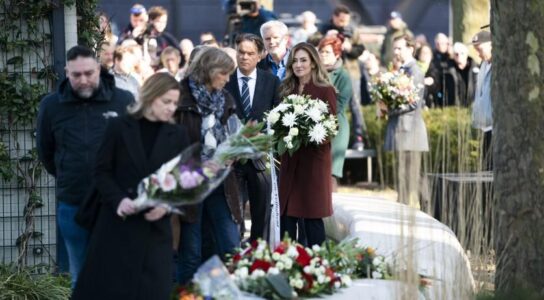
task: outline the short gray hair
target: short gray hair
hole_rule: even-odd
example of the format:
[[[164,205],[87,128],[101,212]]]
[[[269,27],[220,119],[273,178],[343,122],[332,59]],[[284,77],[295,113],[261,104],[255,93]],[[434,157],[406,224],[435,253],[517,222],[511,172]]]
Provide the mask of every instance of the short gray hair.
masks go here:
[[[288,27],[283,22],[276,20],[272,20],[263,24],[260,28],[261,37],[265,40],[264,33],[265,32],[272,28],[277,28],[280,32],[282,34],[282,38],[288,35]]]
[[[216,74],[220,72],[232,73],[235,69],[235,64],[232,58],[224,51],[218,48],[212,47],[206,47],[198,52],[198,53],[190,63],[186,72],[186,77],[188,77],[200,84],[204,84],[211,83],[211,78]]]

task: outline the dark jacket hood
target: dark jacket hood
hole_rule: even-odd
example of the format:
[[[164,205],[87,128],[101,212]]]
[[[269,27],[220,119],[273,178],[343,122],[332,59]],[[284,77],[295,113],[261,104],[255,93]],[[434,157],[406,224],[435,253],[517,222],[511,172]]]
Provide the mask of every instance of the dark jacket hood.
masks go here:
[[[113,91],[115,87],[115,80],[113,75],[109,73],[105,68],[101,68],[100,73],[100,78],[98,90],[88,99],[83,99],[74,94],[68,78],[65,78],[60,84],[58,89],[58,93],[60,97],[60,102],[69,102],[92,101],[110,101],[113,95]]]

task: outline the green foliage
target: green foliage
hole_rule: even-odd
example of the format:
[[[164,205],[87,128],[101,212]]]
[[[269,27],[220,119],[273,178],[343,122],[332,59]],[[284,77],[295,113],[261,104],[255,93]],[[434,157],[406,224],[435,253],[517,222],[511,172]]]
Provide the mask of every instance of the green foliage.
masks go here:
[[[2,113],[7,115],[12,124],[29,124],[35,117],[37,113],[40,96],[46,92],[46,87],[42,84],[36,83],[32,84],[28,82],[24,75],[20,73],[12,73],[2,72],[0,75],[0,110]]]
[[[104,40],[104,34],[100,30],[99,23],[99,19],[97,13],[98,0],[76,0],[76,7],[78,18],[77,24],[78,28],[78,43],[94,49],[97,53]],[[71,3],[75,1],[64,1],[66,5],[66,3]]]
[[[0,265],[0,299],[10,299],[41,300],[45,299],[52,300],[68,300],[71,292],[70,287],[70,280],[66,277],[50,275],[47,266],[45,269],[41,266],[21,269],[14,265]]]
[[[469,109],[452,107],[441,109],[433,109],[423,112],[423,115],[427,130],[430,150],[425,156],[425,160],[427,167],[423,170],[426,172],[440,173],[449,172],[472,172],[477,169],[479,153],[479,132],[471,127],[471,118]],[[376,118],[375,106],[367,106],[362,109],[364,115],[371,148],[375,148],[377,152],[380,175],[380,181],[384,184],[392,184],[393,180],[393,157],[392,153],[386,153],[383,149],[387,120]]]
[[[4,143],[0,142],[0,180],[4,180],[7,181],[11,179],[13,175],[10,157],[7,148],[4,144]]]

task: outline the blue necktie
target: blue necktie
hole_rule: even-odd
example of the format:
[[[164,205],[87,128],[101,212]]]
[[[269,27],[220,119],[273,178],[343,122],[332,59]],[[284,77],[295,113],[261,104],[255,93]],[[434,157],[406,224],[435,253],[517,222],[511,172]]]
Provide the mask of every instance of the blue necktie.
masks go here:
[[[251,108],[250,96],[248,82],[251,79],[248,77],[242,77],[243,83],[242,88],[242,92],[241,94],[243,111],[246,118],[248,118],[250,114]]]

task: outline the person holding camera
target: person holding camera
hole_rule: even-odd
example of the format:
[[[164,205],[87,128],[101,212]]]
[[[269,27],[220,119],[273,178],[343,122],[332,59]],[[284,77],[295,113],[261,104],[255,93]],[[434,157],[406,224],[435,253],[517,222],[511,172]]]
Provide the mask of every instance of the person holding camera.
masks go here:
[[[241,32],[254,34],[260,37],[260,29],[263,24],[269,21],[274,20],[278,20],[276,16],[273,12],[266,9],[261,6],[259,0],[238,0],[237,4],[241,6],[243,14],[241,21]]]
[[[143,5],[139,4],[134,4],[130,11],[130,21],[129,25],[125,28],[117,40],[117,44],[120,45],[127,39],[135,39],[141,45],[143,41],[141,38],[139,38],[146,29],[147,23],[149,18],[146,9]]]

